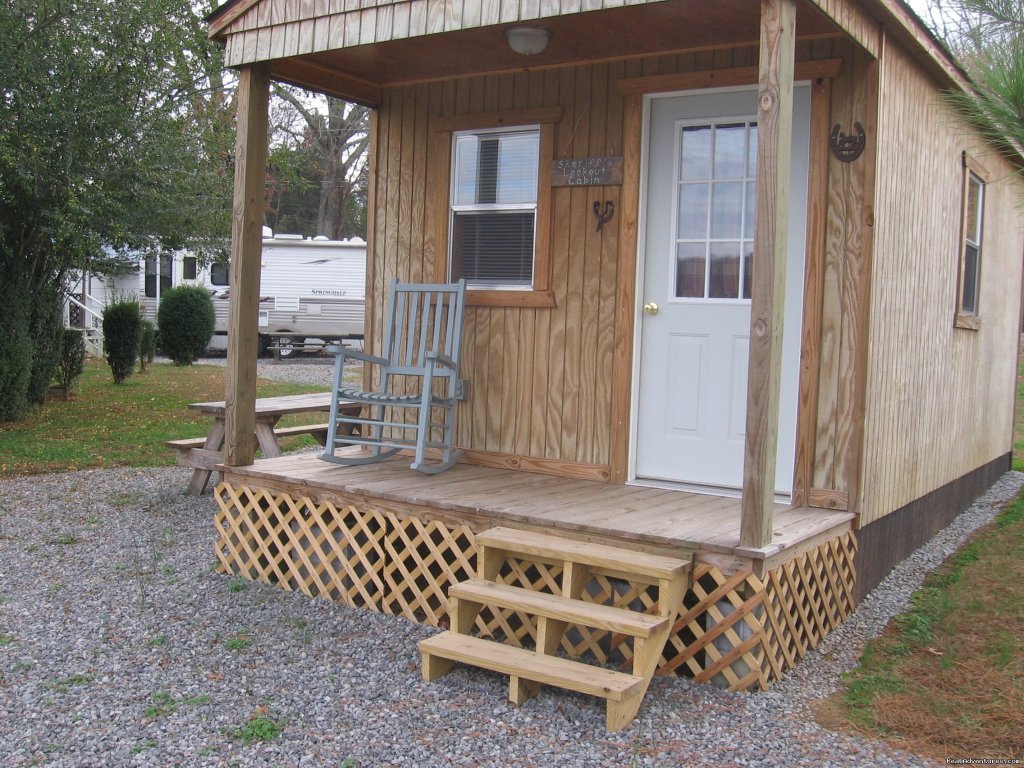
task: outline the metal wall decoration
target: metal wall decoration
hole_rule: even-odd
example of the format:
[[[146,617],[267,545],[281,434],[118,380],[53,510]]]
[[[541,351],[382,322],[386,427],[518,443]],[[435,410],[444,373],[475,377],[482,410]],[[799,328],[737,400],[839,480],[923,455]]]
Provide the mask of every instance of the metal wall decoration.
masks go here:
[[[859,122],[854,122],[855,134],[847,135],[841,131],[841,127],[838,123],[834,126],[830,135],[830,149],[834,157],[842,162],[852,162],[860,156],[865,148],[866,136],[863,127]]]
[[[606,201],[602,210],[600,201],[595,200],[593,204],[593,212],[597,222],[596,232],[600,232],[603,228],[604,224],[611,220],[614,214],[614,202],[610,200]]]

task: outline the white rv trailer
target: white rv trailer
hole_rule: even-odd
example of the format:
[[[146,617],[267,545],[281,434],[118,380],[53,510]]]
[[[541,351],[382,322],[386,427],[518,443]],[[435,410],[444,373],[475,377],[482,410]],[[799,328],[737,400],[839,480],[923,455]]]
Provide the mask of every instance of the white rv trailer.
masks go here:
[[[349,339],[362,339],[364,323],[366,243],[360,239],[333,241],[323,237],[304,239],[299,234],[263,238],[261,269],[259,323],[261,352],[275,347],[284,357],[312,341],[331,342]],[[228,271],[225,265],[212,265],[209,271],[209,282],[214,291],[214,303],[217,317],[213,347],[226,349],[227,319]]]
[[[363,338],[366,243],[361,239],[334,241],[322,236],[313,238],[284,234],[274,236],[269,228],[264,228],[261,271],[259,326],[260,354],[274,348],[284,357],[310,344]],[[216,314],[215,333],[210,349],[227,349],[229,271],[226,265],[199,266],[196,258],[185,251],[178,251],[169,258],[140,257],[138,273],[117,277],[89,276],[86,291],[99,308],[119,298],[135,298],[142,305],[144,316],[155,323],[161,293],[174,286],[185,284],[200,285],[210,290]],[[71,294],[77,296],[82,293],[80,285]]]

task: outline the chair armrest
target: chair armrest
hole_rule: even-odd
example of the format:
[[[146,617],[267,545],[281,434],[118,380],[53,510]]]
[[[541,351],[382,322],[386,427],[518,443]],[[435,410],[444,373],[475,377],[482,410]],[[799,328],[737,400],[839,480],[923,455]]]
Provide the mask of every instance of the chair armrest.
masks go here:
[[[366,362],[373,363],[380,365],[387,365],[389,361],[384,358],[356,351],[341,347],[333,346],[329,346],[326,350],[335,355],[343,355],[347,358],[352,358]]]
[[[434,352],[428,352],[426,355],[426,360],[435,362],[454,371],[457,369],[457,365],[452,358],[442,353]]]

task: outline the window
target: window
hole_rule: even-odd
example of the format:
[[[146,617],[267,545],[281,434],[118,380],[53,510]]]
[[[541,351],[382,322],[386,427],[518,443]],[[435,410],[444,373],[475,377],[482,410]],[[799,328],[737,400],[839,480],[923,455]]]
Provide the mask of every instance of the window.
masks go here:
[[[451,192],[450,257],[449,266],[451,279],[465,278],[471,289],[493,289],[520,290],[533,288],[538,189],[540,134],[538,127],[511,131],[493,131],[457,133],[453,138],[453,162]]]
[[[750,300],[751,294],[756,187],[757,125],[753,119],[738,121],[734,119],[723,123],[679,123],[676,136],[676,196],[674,232],[676,253],[674,282],[676,298],[717,300]]]
[[[145,258],[145,276],[144,293],[146,297],[156,298],[171,288],[172,284],[171,274],[172,262],[170,258],[162,258],[159,254]],[[159,289],[157,284],[159,278]]]
[[[562,112],[561,107],[539,107],[512,111],[455,115],[436,118],[431,122],[432,143],[431,186],[441,190],[437,223],[437,242],[445,244],[433,268],[438,283],[461,278],[468,280],[467,306],[554,308],[555,300],[551,285],[550,233],[551,229],[551,168],[554,157],[554,133]]]
[[[210,267],[210,274],[211,284],[217,286],[225,286],[229,285],[229,265],[220,263],[213,263]]]
[[[959,264],[958,298],[956,326],[974,329],[980,328],[979,303],[981,268],[983,253],[982,247],[985,191],[985,183],[982,169],[965,153],[963,157],[964,167],[963,202]]]
[[[187,256],[183,257],[182,266],[182,280],[197,280],[197,258],[193,256]]]

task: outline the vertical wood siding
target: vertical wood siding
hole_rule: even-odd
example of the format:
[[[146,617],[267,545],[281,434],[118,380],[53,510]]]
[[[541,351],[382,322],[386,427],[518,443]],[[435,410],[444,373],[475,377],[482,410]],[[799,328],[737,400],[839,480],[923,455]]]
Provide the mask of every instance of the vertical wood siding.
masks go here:
[[[556,187],[551,192],[551,245],[553,308],[468,307],[465,318],[463,372],[471,383],[471,398],[459,408],[457,444],[469,450],[608,468],[611,448],[612,381],[619,254],[620,186],[582,188]],[[756,50],[748,47],[450,81],[387,89],[377,116],[374,195],[367,294],[372,307],[372,338],[381,339],[381,310],[388,283],[395,275],[405,279],[432,279],[436,264],[448,258],[438,234],[447,214],[447,201],[434,179],[448,179],[449,169],[434,161],[451,136],[429,130],[432,120],[472,114],[560,106],[562,119],[555,127],[555,154],[558,159],[623,154],[624,99],[616,87],[619,78],[751,65],[757,58]],[[613,202],[616,216],[597,233],[591,208],[595,200]],[[798,59],[832,57],[832,45],[822,41],[798,44]]]
[[[950,113],[940,101],[936,87],[901,48],[889,44],[881,65],[882,110],[880,114],[875,247],[871,303],[864,471],[861,480],[861,525],[871,522],[1011,451],[1023,236],[1017,205],[1022,189],[1020,177],[1010,177],[1011,168],[981,145]],[[980,291],[981,331],[955,329],[962,178],[961,151],[967,149],[988,168]]]

